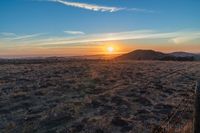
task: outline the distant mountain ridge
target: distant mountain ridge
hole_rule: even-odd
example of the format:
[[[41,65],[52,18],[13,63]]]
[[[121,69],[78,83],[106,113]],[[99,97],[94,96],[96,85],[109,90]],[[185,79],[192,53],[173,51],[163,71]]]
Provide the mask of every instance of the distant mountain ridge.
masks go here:
[[[200,60],[200,55],[191,53],[183,52],[164,53],[158,51],[150,50],[139,50],[141,49],[133,51],[132,52],[121,55],[115,58],[115,59],[120,60],[165,60],[182,61],[195,61]]]
[[[195,61],[196,60],[200,60],[200,54],[197,54],[185,52],[172,52],[174,53],[170,53],[168,54],[172,55],[176,57],[193,57]]]
[[[190,53],[186,52],[173,52],[168,54],[179,57],[183,57],[192,56],[196,56],[197,54]]]

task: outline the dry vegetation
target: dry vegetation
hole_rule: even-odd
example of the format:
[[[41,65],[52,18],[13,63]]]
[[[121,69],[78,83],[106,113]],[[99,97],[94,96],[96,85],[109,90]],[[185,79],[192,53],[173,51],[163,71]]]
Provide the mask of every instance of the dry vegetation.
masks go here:
[[[19,64],[0,64],[0,132],[5,132],[30,133],[34,132],[63,133],[118,133],[122,132],[137,133],[150,133],[158,127],[165,125],[165,121],[171,112],[175,111],[177,106],[181,103],[179,111],[176,115],[176,120],[170,121],[167,128],[168,132],[180,132],[184,130],[186,133],[191,128],[193,97],[196,79],[200,78],[200,62],[169,62],[147,61],[126,61],[122,62],[106,61],[85,61],[70,61],[49,63]]]

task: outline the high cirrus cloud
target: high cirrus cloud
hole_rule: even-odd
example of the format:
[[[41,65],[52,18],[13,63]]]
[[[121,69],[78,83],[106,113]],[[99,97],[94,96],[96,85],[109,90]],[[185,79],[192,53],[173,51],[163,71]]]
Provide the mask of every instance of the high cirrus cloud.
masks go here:
[[[64,33],[74,35],[84,35],[85,33],[81,31],[64,31]]]
[[[125,9],[123,8],[117,7],[103,6],[92,4],[83,3],[77,2],[73,2],[61,0],[50,0],[48,1],[57,2],[63,4],[67,6],[78,7],[76,8],[81,8],[89,10],[97,11],[108,12],[114,12]]]
[[[144,13],[153,13],[156,11],[146,9],[136,8],[132,8],[120,7],[108,6],[104,6],[100,5],[92,4],[77,2],[73,2],[66,0],[48,0],[46,1],[54,2],[66,5],[67,6],[71,6],[73,7],[85,9],[93,11],[109,12],[125,11],[143,12]]]

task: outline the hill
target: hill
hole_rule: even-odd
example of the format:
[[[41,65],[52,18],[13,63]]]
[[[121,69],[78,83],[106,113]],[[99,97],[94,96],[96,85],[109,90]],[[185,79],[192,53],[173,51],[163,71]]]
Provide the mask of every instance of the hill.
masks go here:
[[[174,52],[172,53],[168,53],[171,55],[178,57],[190,57],[188,56],[192,57],[190,56],[196,56],[196,54],[185,52]]]
[[[160,60],[168,56],[171,56],[166,54],[165,54],[161,52],[150,50],[137,50],[130,52],[131,53],[124,54],[120,56],[119,56],[115,59],[126,60]]]
[[[200,54],[197,54],[185,52],[172,52],[174,53],[170,53],[168,54],[172,55],[176,57],[193,57],[195,61],[196,60],[200,60]]]
[[[150,50],[136,50],[129,53],[125,54],[124,54],[115,58],[115,59],[120,60],[165,60],[182,61],[191,61],[198,60],[198,58],[190,53],[191,54],[187,53],[187,54],[183,52],[179,53],[181,52],[176,52],[169,54],[163,53],[158,51]]]

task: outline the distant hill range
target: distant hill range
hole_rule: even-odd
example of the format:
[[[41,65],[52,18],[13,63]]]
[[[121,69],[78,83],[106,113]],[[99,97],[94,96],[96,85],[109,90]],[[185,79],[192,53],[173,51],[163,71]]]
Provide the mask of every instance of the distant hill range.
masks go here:
[[[169,60],[176,61],[200,61],[200,54],[196,54],[184,52],[179,52],[167,53],[163,53],[158,51],[150,50],[136,50],[134,51],[133,51],[129,53],[121,55],[115,58],[117,60],[162,60],[171,61]]]
[[[183,52],[164,53],[158,51],[150,50],[136,50],[129,53],[123,54],[122,55],[116,54],[108,54],[94,55],[76,56],[63,56],[65,57],[60,56],[42,57],[32,57],[14,58],[0,58],[0,64],[8,64],[12,63],[17,64],[26,64],[43,63],[62,62],[69,61],[88,60],[108,60],[112,59],[117,60],[154,60],[173,61],[200,61],[200,54],[198,54]]]

